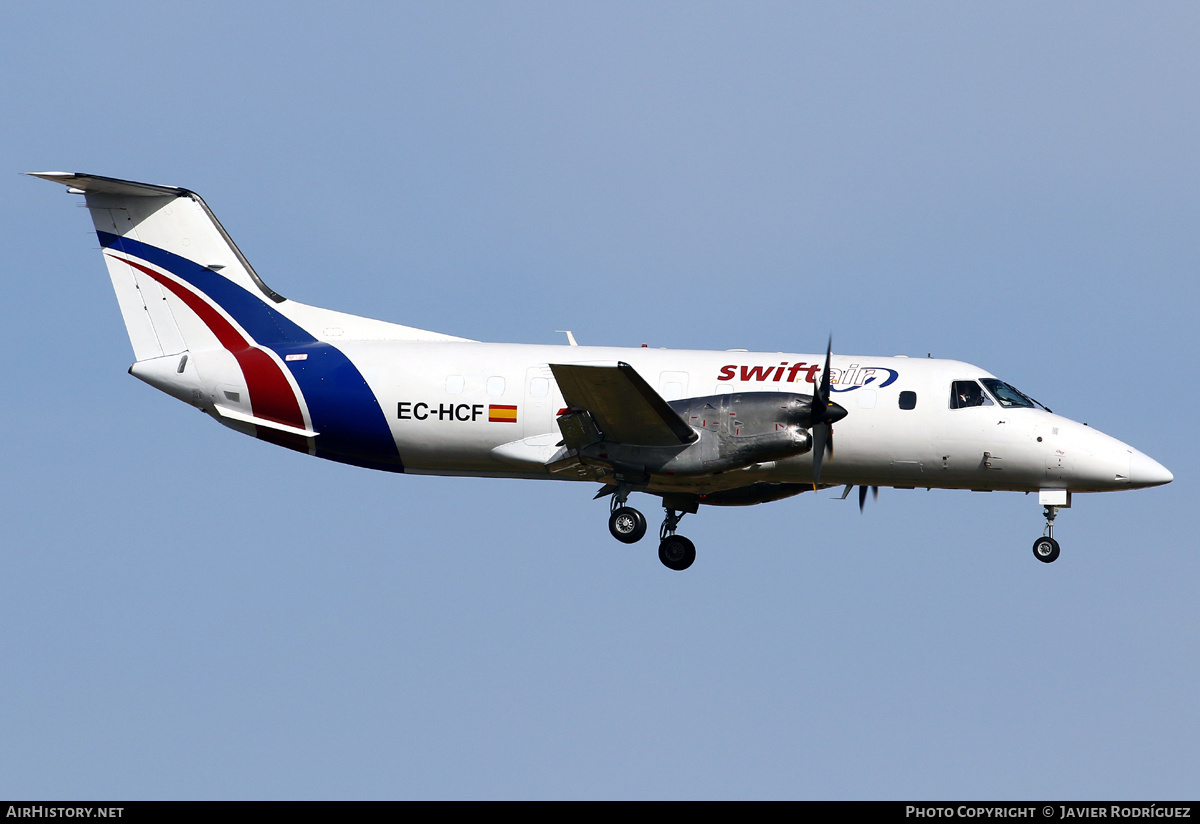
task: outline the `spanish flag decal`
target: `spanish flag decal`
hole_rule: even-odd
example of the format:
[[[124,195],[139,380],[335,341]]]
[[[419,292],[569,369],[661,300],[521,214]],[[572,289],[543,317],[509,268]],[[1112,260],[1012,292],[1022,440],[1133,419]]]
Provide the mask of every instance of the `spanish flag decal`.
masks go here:
[[[517,423],[517,406],[509,405],[489,405],[489,422],[502,422]]]

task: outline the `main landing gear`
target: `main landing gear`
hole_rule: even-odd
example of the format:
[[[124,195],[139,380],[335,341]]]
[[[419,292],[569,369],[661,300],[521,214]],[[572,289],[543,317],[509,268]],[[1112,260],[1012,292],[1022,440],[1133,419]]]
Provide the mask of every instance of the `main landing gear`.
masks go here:
[[[670,569],[677,571],[685,570],[692,565],[696,557],[696,551],[693,542],[683,536],[675,534],[675,529],[678,523],[682,518],[684,513],[672,509],[666,508],[666,516],[660,530],[659,560]]]
[[[1046,524],[1043,537],[1037,539],[1033,545],[1033,554],[1040,561],[1044,563],[1052,563],[1059,557],[1060,551],[1059,543],[1053,538],[1053,523],[1058,513],[1059,506],[1045,505],[1044,510]]]
[[[676,527],[685,513],[664,507],[666,515],[660,530],[659,559],[668,568],[677,571],[685,570],[695,561],[696,551],[693,542],[683,536],[675,534]],[[643,514],[635,508],[626,505],[629,489],[619,488],[612,496],[608,526],[613,537],[626,544],[637,543],[647,532],[647,521]]]
[[[642,513],[636,509],[626,506],[617,506],[612,508],[609,520],[609,529],[614,538],[624,543],[630,544],[635,543],[643,537],[647,530],[647,522]]]

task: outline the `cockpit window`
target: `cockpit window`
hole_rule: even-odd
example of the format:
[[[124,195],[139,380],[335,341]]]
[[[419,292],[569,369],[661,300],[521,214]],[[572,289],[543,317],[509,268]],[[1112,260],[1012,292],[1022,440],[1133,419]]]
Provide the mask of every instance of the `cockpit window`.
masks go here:
[[[976,381],[956,381],[952,383],[950,402],[950,408],[954,409],[992,405],[992,401],[983,391]]]
[[[980,380],[996,399],[1002,407],[1007,408],[1019,407],[1024,408],[1044,407],[1039,403],[1005,382],[992,378],[984,378]]]

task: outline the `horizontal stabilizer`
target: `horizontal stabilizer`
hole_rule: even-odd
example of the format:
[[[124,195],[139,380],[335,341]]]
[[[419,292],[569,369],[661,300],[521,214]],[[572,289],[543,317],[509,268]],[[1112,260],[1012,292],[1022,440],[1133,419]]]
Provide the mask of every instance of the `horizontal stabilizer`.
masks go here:
[[[172,196],[177,197],[189,194],[188,190],[175,187],[142,183],[88,174],[61,172],[30,172],[30,176],[62,184],[82,193],[100,193],[130,196]]]
[[[620,362],[612,365],[549,364],[568,407],[589,412],[607,440],[623,444],[645,446],[679,446],[694,442],[699,436],[628,363]]]

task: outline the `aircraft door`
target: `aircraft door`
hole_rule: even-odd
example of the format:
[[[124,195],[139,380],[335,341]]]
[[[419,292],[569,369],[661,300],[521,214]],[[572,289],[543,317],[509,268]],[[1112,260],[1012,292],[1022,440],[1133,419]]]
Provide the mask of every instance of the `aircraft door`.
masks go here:
[[[525,378],[523,421],[523,437],[530,437],[559,431],[555,419],[557,411],[563,407],[564,403],[548,364],[528,368]]]
[[[663,399],[668,401],[679,400],[687,397],[689,376],[688,372],[665,371],[660,374],[658,390]]]

